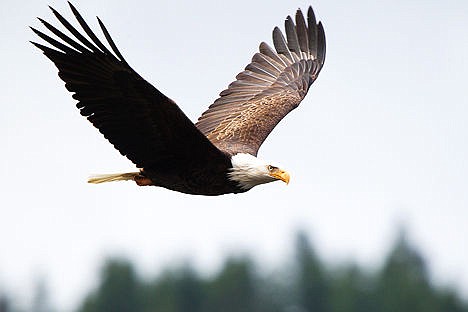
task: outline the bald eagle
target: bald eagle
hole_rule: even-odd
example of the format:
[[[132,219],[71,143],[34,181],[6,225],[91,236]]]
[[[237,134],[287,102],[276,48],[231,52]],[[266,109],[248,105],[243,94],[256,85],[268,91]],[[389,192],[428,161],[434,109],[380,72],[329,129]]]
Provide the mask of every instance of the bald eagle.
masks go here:
[[[173,101],[141,77],[125,60],[101,20],[97,18],[108,45],[104,45],[97,37],[74,6],[68,3],[82,30],[81,32],[53,8],[51,12],[71,35],[67,35],[41,18],[39,20],[55,38],[31,27],[35,33],[54,48],[33,42],[58,68],[58,74],[78,102],[76,105],[82,115],[88,119],[121,154],[133,162],[140,169],[136,172],[95,176],[89,179],[90,184],[122,180],[133,180],[139,186],[153,185],[184,193],[203,195],[216,195],[245,192],[257,185],[279,180],[289,183],[290,177],[286,171],[257,158],[259,148],[269,134],[285,115],[298,106],[319,74],[324,63],[326,46],[324,31],[321,22],[317,23],[313,10],[309,7],[306,20],[300,9],[296,11],[295,22],[289,15],[285,21],[286,39],[278,27],[273,29],[273,41],[275,49],[263,42],[249,64],[209,107],[194,124]]]

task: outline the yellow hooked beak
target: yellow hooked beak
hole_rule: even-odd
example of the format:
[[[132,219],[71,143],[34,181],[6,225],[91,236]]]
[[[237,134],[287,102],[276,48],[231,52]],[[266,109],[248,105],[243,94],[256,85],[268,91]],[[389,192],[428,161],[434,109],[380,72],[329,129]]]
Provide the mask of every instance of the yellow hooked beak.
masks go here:
[[[286,183],[287,184],[289,184],[290,178],[290,177],[289,173],[285,171],[278,168],[273,168],[275,169],[271,170],[269,174],[273,177]]]

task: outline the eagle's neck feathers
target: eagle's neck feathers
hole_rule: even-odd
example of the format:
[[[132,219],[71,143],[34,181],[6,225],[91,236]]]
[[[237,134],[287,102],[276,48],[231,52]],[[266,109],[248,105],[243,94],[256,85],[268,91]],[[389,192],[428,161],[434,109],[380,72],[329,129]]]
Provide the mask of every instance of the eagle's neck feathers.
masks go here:
[[[248,190],[252,188],[257,185],[270,182],[277,180],[269,174],[268,164],[264,162],[256,157],[252,155],[244,153],[239,153],[231,157],[232,167],[228,173],[228,178],[233,181],[237,182],[240,188],[244,190]]]

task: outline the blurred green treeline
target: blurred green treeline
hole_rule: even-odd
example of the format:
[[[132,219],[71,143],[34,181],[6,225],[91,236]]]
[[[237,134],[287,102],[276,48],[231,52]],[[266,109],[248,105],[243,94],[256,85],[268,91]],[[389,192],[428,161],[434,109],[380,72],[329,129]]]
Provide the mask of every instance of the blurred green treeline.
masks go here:
[[[212,277],[201,277],[188,265],[175,270],[167,271],[153,280],[145,281],[136,274],[132,264],[124,260],[109,260],[103,268],[100,284],[84,301],[78,312],[259,312],[367,312],[371,311],[392,312],[415,312],[419,311],[430,312],[468,311],[468,304],[462,301],[453,290],[437,288],[432,284],[423,258],[409,243],[402,231],[381,269],[373,273],[350,264],[337,268],[331,268],[323,263],[317,255],[304,233],[299,233],[296,238],[295,257],[286,268],[281,268],[278,273],[263,276],[257,272],[256,265],[248,257],[227,259],[220,271]]]
[[[322,262],[304,233],[299,233],[296,238],[294,259],[274,273],[259,273],[258,266],[249,257],[235,257],[227,259],[219,272],[209,277],[202,277],[189,265],[173,268],[152,279],[141,278],[129,261],[121,259],[109,259],[102,268],[100,280],[95,290],[91,291],[77,309],[77,312],[307,312],[368,312],[372,311],[385,312],[449,312],[468,311],[468,305],[457,293],[454,289],[437,286],[431,281],[424,259],[416,249],[410,244],[402,231],[381,267],[376,270],[363,269],[354,264],[346,264],[333,267]],[[5,305],[3,310],[0,306],[0,312],[10,312]]]

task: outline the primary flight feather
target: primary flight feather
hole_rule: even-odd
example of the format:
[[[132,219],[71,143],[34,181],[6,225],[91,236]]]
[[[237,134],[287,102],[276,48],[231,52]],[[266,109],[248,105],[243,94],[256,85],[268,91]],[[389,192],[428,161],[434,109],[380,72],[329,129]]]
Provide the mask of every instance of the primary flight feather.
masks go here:
[[[33,42],[58,68],[60,78],[65,82],[65,86],[73,95],[81,114],[87,118],[117,149],[140,169],[136,172],[96,176],[89,179],[90,184],[122,180],[133,180],[139,185],[154,185],[189,194],[214,195],[244,192],[259,184],[280,180],[288,183],[290,178],[287,172],[257,158],[258,149],[273,129],[285,115],[298,106],[319,74],[325,59],[325,35],[321,22],[317,23],[313,10],[309,7],[306,21],[300,9],[296,11],[295,22],[288,16],[285,22],[286,38],[277,26],[273,31],[274,49],[262,42],[252,61],[220,95],[194,124],[175,103],[134,71],[123,57],[104,25],[98,17],[98,22],[110,48],[100,41],[73,5],[68,3],[84,34],[78,30],[53,8],[52,12],[70,34],[66,34],[42,19],[38,18],[56,39],[34,28],[31,29],[52,47]]]

